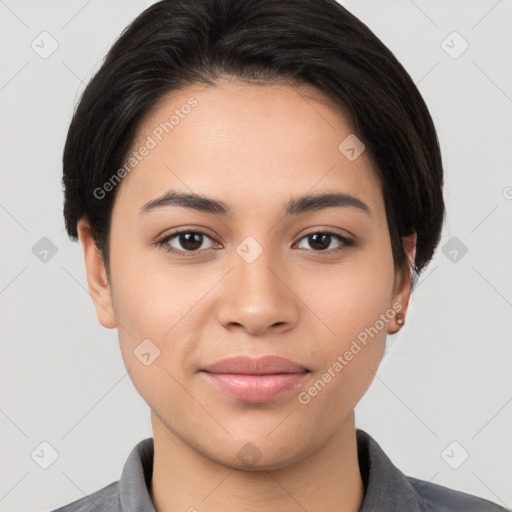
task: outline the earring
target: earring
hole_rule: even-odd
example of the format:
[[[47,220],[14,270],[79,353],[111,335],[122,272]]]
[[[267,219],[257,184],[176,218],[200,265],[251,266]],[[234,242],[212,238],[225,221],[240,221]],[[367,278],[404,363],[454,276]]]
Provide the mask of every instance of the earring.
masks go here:
[[[396,315],[396,320],[397,324],[401,326],[404,325],[405,320],[402,314],[398,313]]]

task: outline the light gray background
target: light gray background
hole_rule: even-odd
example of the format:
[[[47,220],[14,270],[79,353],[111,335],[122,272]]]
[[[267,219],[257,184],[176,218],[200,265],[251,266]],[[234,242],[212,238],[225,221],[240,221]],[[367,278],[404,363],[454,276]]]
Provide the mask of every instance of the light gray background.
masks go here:
[[[403,331],[388,338],[388,351],[374,382],[356,410],[357,425],[369,432],[404,473],[512,506],[512,205],[512,30],[512,0],[378,0],[349,0],[342,2],[387,44],[414,78],[430,109],[439,134],[446,172],[445,194],[448,214],[441,244],[413,297]],[[149,0],[71,1],[0,0],[0,165],[1,172],[0,207],[1,249],[0,267],[1,361],[1,454],[0,511],[50,510],[90,493],[118,479],[129,452],[138,441],[152,435],[148,407],[140,398],[126,373],[118,348],[117,331],[104,329],[97,320],[87,288],[81,247],[67,238],[62,217],[61,155],[74,103],[113,42],[130,20],[153,2]],[[60,47],[49,57],[43,60],[30,46],[42,31],[48,31]],[[441,43],[455,30],[469,43],[469,48],[456,59],[447,54]],[[42,469],[30,456],[46,440],[59,454],[49,469]],[[50,238],[58,252],[44,263],[31,250],[42,237]],[[455,236],[469,249],[446,257],[441,248],[446,247],[452,252]],[[460,459],[464,449],[470,457],[455,470],[446,463]],[[445,44],[457,52],[462,41],[451,38]],[[454,451],[444,449],[456,440]]]

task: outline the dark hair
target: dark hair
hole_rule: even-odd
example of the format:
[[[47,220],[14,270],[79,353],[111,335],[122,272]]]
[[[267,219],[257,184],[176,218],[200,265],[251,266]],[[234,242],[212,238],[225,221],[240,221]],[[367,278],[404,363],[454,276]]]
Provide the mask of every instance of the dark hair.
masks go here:
[[[224,77],[231,77],[241,82],[259,81],[265,83],[281,80],[314,86],[349,112],[355,133],[364,143],[378,175],[382,188],[395,268],[409,271],[409,263],[400,238],[417,232],[415,260],[412,265],[414,286],[418,275],[431,259],[440,238],[445,213],[442,162],[437,134],[426,104],[411,78],[389,49],[378,39],[368,27],[334,0],[163,0],[147,8],[126,28],[108,52],[101,67],[84,90],[73,115],[63,153],[64,216],[68,235],[77,241],[77,221],[83,217],[89,220],[94,240],[103,257],[109,277],[109,236],[112,210],[117,188],[99,200],[93,192],[107,182],[125,161],[143,119],[169,93],[193,84],[215,85],[215,81]]]

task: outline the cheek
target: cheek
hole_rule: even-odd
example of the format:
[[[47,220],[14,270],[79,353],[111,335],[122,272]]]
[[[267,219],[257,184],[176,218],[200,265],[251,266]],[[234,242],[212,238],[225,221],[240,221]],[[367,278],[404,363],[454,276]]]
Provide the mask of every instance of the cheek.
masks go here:
[[[393,285],[394,272],[391,248],[383,244],[383,250],[361,254],[361,258],[352,259],[323,278],[315,280],[317,286],[310,286],[305,302],[313,305],[314,311],[322,321],[321,327],[322,335],[319,339],[319,343],[312,345],[312,358],[322,361],[322,368],[317,368],[320,379],[326,371],[325,378],[327,391],[322,400],[339,400],[341,395],[354,397],[355,403],[362,396],[370,384],[379,365],[384,350],[388,327],[393,320],[394,311],[391,307],[390,297]],[[323,387],[321,383],[316,387]]]
[[[187,297],[190,293],[189,287],[183,285],[183,277],[178,266],[173,267],[162,264],[158,248],[142,247],[135,243],[131,244],[129,240],[141,235],[123,236],[117,236],[113,231],[112,240],[111,266],[114,306],[116,319],[124,325],[130,333],[139,337],[160,336],[172,327],[174,317],[178,316],[182,307],[187,303]]]
[[[115,316],[118,322],[120,347],[124,362],[136,387],[145,398],[149,398],[149,392],[159,394],[158,389],[167,386],[172,378],[169,373],[179,379],[196,347],[197,340],[201,340],[201,329],[207,316],[205,297],[218,280],[217,276],[209,272],[202,277],[188,269],[156,262],[146,254],[136,257],[133,250],[124,254],[131,254],[125,258],[119,244],[117,253],[113,254],[112,277]],[[155,361],[146,367],[141,360],[141,353],[150,353],[149,359]]]
[[[185,326],[189,331],[198,328],[197,319],[212,310],[212,296],[211,291],[225,271],[225,267],[202,265],[195,267],[188,264],[167,264],[158,249],[139,249],[129,246],[128,236],[112,245],[111,263],[114,294],[114,308],[117,320],[132,335],[134,343],[145,338],[161,339],[183,331]],[[354,338],[366,328],[371,326],[389,306],[389,298],[393,283],[393,264],[390,247],[384,239],[381,244],[375,244],[373,249],[360,250],[336,265],[305,262],[294,268],[283,268],[283,277],[293,291],[287,299],[297,302],[297,308],[304,310],[301,326],[317,322],[317,334],[327,339],[345,340],[333,346],[341,350],[346,340]],[[240,293],[239,289],[232,289],[233,294]]]
[[[394,312],[389,301],[390,292],[393,280],[392,263],[390,273],[385,264],[379,268],[373,267],[372,271],[359,271],[355,268],[343,275],[334,283],[331,281],[328,293],[318,294],[317,300],[318,310],[329,329],[322,329],[323,334],[311,348],[311,359],[320,362],[298,401],[309,409],[310,415],[323,414],[325,410],[332,411],[331,421],[335,423],[343,421],[365,393],[373,380],[378,369],[384,351],[388,325],[393,321]]]
[[[381,250],[379,256],[375,258],[373,252],[360,253],[361,257],[354,256],[346,261],[321,273],[316,273],[312,282],[306,271],[298,278],[301,282],[300,288],[303,292],[304,301],[310,309],[322,322],[326,336],[339,341],[336,348],[341,348],[339,344],[344,344],[348,339],[352,339],[367,328],[371,327],[390,306],[390,299],[393,285],[394,273],[392,256],[389,248],[389,253]]]

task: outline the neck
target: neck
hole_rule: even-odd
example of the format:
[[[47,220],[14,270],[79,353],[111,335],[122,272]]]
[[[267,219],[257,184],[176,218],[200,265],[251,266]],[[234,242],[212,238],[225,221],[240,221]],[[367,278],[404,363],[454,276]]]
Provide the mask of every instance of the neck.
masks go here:
[[[350,415],[333,437],[313,454],[286,467],[269,471],[245,471],[229,467],[206,457],[184,442],[166,427],[156,415],[152,413],[154,449],[154,459],[150,495],[157,512],[169,512],[178,510],[207,512],[220,510],[241,512],[257,510],[267,512],[287,510],[321,510],[327,512],[358,512],[361,506],[364,492],[358,461],[354,414]]]

